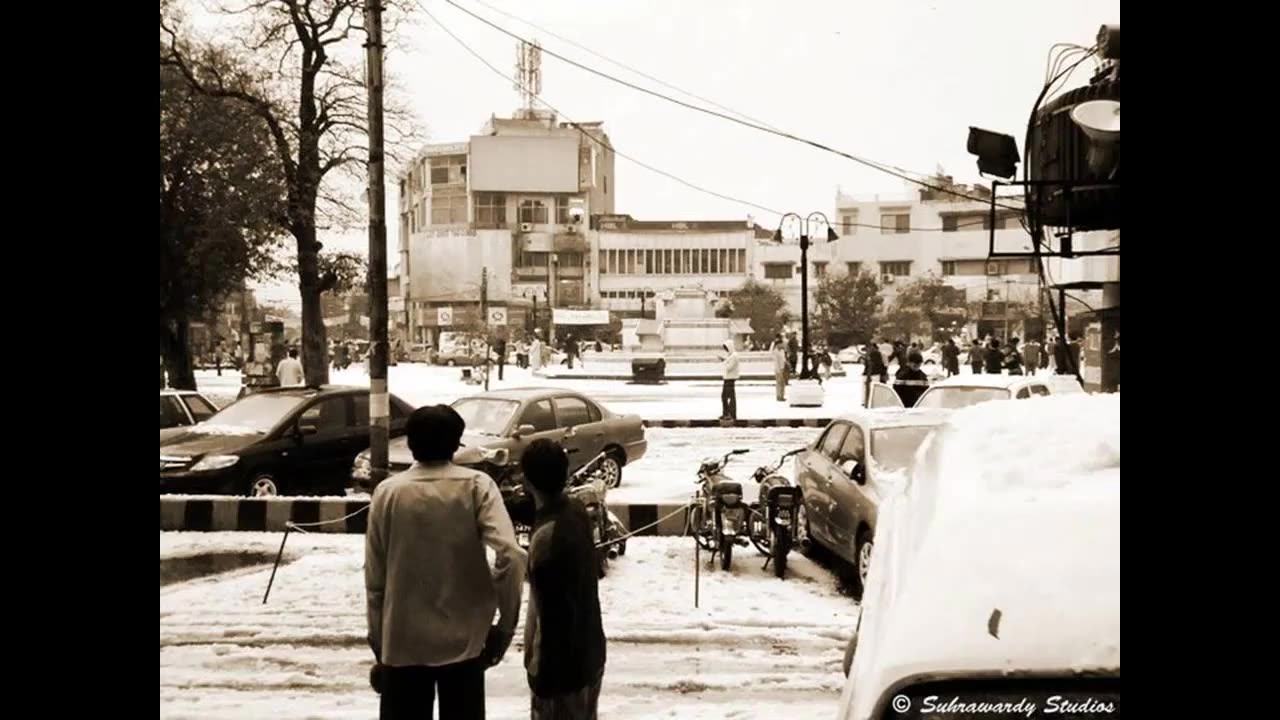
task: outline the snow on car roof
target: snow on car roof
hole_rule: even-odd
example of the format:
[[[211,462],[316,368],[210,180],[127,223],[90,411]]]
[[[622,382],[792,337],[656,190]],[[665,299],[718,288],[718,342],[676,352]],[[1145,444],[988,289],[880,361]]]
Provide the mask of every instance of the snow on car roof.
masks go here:
[[[578,393],[574,391],[562,388],[544,387],[525,387],[497,390],[470,395],[460,399],[481,398],[487,398],[505,400],[514,400],[518,401],[560,395],[573,395]]]
[[[867,670],[880,688],[922,674],[1031,671],[1074,672],[1120,668],[1120,541],[1119,398],[1115,395],[1073,394],[974,406],[956,411],[922,454],[913,471],[907,493],[889,520],[882,507],[881,524],[894,529],[883,581],[890,590],[884,602]]]

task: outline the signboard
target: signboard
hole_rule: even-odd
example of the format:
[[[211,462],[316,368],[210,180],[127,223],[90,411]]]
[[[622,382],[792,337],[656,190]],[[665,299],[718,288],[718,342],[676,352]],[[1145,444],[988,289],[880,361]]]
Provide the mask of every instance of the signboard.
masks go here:
[[[503,326],[507,325],[508,319],[507,309],[503,306],[498,308],[488,308],[488,321],[489,325],[498,325]]]
[[[437,325],[443,327],[453,325],[453,309],[450,307],[439,307],[437,310]]]
[[[608,310],[570,310],[556,308],[553,314],[553,320],[556,325],[610,325],[610,315]]]

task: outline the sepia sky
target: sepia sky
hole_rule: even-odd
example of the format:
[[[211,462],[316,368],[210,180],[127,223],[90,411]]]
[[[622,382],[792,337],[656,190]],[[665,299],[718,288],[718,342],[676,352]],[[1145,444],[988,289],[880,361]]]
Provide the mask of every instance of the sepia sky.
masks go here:
[[[709,105],[605,61],[545,31],[776,128],[867,159],[927,174],[941,166],[959,182],[979,181],[974,159],[964,149],[970,124],[1013,134],[1021,142],[1030,108],[1043,84],[1049,49],[1055,43],[1093,44],[1099,25],[1119,22],[1119,0],[697,0],[456,0],[459,4],[544,47],[613,75],[697,105]],[[566,120],[603,122],[617,151],[697,185],[779,211],[832,213],[837,186],[854,194],[898,194],[907,191],[906,182],[835,155],[671,104],[572,67],[543,52],[542,95]],[[419,9],[394,39],[386,67],[420,119],[429,143],[463,142],[492,115],[509,116],[519,103],[517,90],[478,61]],[[744,219],[750,214],[765,227],[777,226],[776,214],[702,193],[619,157],[616,166],[617,210],[645,220]],[[422,0],[422,7],[508,77],[514,75],[516,41],[441,0]],[[398,212],[394,173],[388,173],[388,232],[394,265]],[[297,289],[278,285],[259,289],[261,300],[297,305]],[[359,230],[325,239],[327,247],[358,250],[368,246]],[[1093,65],[1084,63],[1067,86],[1085,84]],[[543,27],[539,31],[490,7]]]

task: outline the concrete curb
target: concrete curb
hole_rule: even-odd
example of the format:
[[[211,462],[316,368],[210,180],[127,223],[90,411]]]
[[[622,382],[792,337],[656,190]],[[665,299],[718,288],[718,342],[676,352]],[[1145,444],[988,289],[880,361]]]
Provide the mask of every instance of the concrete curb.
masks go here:
[[[289,521],[299,524],[339,519],[368,505],[368,501],[337,498],[249,498],[218,496],[189,496],[167,495],[160,497],[160,530],[196,532],[284,532]],[[626,503],[609,505],[609,509],[630,529],[646,526],[684,507],[683,503]],[[367,527],[367,513],[362,512],[341,522],[306,528],[307,532],[363,534]],[[655,526],[640,532],[638,536],[678,536],[684,534],[687,513],[678,513]]]
[[[702,419],[697,420],[679,419],[664,420],[658,419],[641,421],[645,428],[772,428],[779,427],[802,428],[823,428],[833,421],[828,418],[774,418],[772,419],[740,419],[736,420]]]

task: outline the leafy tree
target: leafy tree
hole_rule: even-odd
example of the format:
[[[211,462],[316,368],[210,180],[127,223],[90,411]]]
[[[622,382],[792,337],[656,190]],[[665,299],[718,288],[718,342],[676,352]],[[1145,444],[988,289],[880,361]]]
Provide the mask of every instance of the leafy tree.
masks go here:
[[[295,238],[302,321],[302,361],[308,381],[327,383],[329,371],[321,295],[327,289],[316,232],[327,225],[352,226],[363,213],[350,203],[353,188],[365,187],[363,172],[367,153],[366,96],[361,47],[363,0],[246,0],[237,6],[225,5],[219,9],[223,20],[236,24],[238,66],[217,63],[218,52],[189,47],[179,40],[180,17],[175,0],[161,0],[161,66],[174,69],[195,91],[238,107],[246,122],[268,132],[271,141],[262,156],[270,158],[283,178],[287,199],[285,211],[276,218],[278,228]],[[413,133],[406,114],[389,94],[385,122],[390,156]],[[390,3],[385,25],[386,37],[394,37],[397,21],[405,15],[397,3]],[[346,185],[340,182],[342,172],[350,174]]]
[[[791,318],[786,301],[780,292],[771,286],[750,278],[741,286],[728,294],[725,302],[721,303],[716,312],[717,317],[748,319],[754,332],[752,338],[757,344],[768,345]]]
[[[884,300],[878,280],[874,274],[867,272],[856,274],[826,274],[819,281],[815,295],[817,335],[830,347],[845,347],[851,344],[860,344],[870,341],[879,321],[880,310]]]
[[[172,68],[160,67],[160,348],[172,387],[195,390],[191,322],[214,315],[230,293],[243,288],[246,279],[267,275],[276,269],[274,254],[280,244],[278,218],[284,214],[284,185],[275,165],[262,160],[270,154],[271,137],[243,105],[193,92],[189,84]],[[221,72],[232,72],[232,60],[214,52],[205,56]]]
[[[931,336],[934,329],[945,325],[954,318],[956,309],[964,309],[963,291],[952,287],[932,273],[910,281],[900,288],[890,306],[885,313],[881,327],[883,333],[892,337],[904,337]]]

